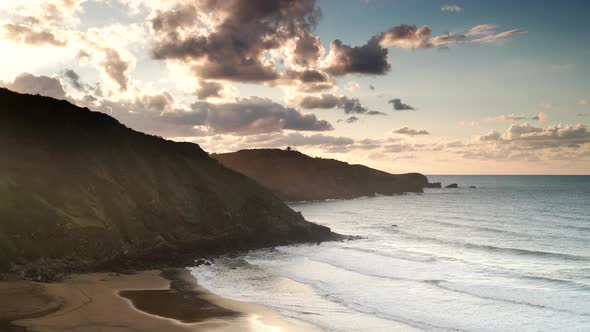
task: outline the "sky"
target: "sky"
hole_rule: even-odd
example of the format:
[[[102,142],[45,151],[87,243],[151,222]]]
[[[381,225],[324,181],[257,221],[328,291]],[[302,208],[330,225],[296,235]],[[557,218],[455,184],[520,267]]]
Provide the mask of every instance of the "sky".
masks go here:
[[[174,140],[195,142],[211,154],[250,148],[292,148],[313,156],[359,163],[394,173],[417,172],[428,174],[590,174],[590,37],[590,3],[581,0],[463,1],[413,0],[160,0],[0,0],[0,86],[19,92],[38,94],[66,100],[80,106],[109,114],[130,128]]]

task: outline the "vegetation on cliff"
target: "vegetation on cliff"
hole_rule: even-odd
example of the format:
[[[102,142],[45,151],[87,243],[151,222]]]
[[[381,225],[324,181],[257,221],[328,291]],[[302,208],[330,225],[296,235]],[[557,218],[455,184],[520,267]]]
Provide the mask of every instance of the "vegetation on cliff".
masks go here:
[[[353,165],[333,159],[313,158],[297,151],[274,149],[255,149],[251,150],[242,150],[237,152],[211,155],[226,166],[252,178],[270,189],[281,198],[288,201],[299,201],[333,199],[344,199],[379,194],[388,195],[409,192],[422,192],[424,187],[428,186],[428,179],[422,174],[414,173],[395,175],[360,165]]]
[[[225,167],[213,159],[196,144],[175,142],[131,130],[108,115],[77,107],[67,102],[46,97],[19,94],[0,88],[0,216],[0,272],[24,268],[63,271],[91,269],[119,262],[148,262],[152,264],[169,263],[180,257],[200,255],[295,242],[327,240],[337,238],[329,229],[306,221],[272,193],[249,178]]]

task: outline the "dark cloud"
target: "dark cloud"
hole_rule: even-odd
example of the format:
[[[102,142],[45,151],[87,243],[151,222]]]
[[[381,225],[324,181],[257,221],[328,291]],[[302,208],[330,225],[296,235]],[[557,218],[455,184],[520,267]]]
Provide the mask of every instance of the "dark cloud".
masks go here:
[[[58,99],[66,99],[66,94],[59,78],[44,76],[37,76],[27,73],[21,73],[16,77],[12,83],[5,83],[0,81],[0,85],[19,93],[36,94],[51,97]]]
[[[174,102],[173,98],[168,92],[162,92],[164,93],[154,95],[150,95],[142,96],[140,100],[144,107],[149,110],[159,112],[163,112],[169,110],[171,110]]]
[[[338,108],[343,110],[347,114],[368,114],[369,110],[361,104],[359,99],[355,98],[351,98],[344,96],[339,97],[331,94],[323,94],[319,97],[313,96],[306,96],[298,100],[296,104],[305,109],[327,109]]]
[[[391,67],[387,58],[388,54],[388,50],[380,45],[377,37],[372,37],[365,45],[353,47],[343,44],[341,40],[336,40],[331,43],[330,50],[325,70],[329,73],[336,76],[340,76],[353,73],[380,75],[387,73]]]
[[[359,117],[358,119],[356,116],[352,116],[348,118],[344,121],[347,123],[353,123],[359,121]]]
[[[75,89],[82,92],[86,91],[86,89],[83,83],[81,82],[80,77],[74,70],[70,69],[64,69],[66,70],[62,71],[62,75],[74,89]]]
[[[402,103],[401,99],[397,98],[398,99],[392,99],[387,102],[393,105],[393,109],[397,111],[410,110],[415,110],[415,108],[407,104]]]
[[[293,53],[293,60],[295,64],[306,67],[312,66],[316,65],[320,57],[322,44],[320,38],[312,35],[308,33],[304,33],[297,39]]]
[[[4,37],[8,39],[16,42],[38,46],[45,45],[61,46],[65,46],[66,42],[58,40],[53,33],[46,31],[38,31],[34,29],[24,25],[8,23],[3,25],[4,31]]]
[[[404,135],[416,136],[419,135],[429,135],[429,132],[425,130],[419,130],[413,129],[406,127],[401,127],[403,128],[399,128],[393,131],[393,133]]]
[[[118,84],[121,91],[126,91],[128,87],[129,79],[127,75],[128,70],[130,69],[130,65],[120,57],[120,54],[116,50],[109,48],[105,48],[105,57],[101,65],[105,72],[112,80]]]
[[[317,92],[331,89],[334,87],[334,83],[328,75],[320,70],[312,69],[306,69],[301,71],[291,70],[287,70],[282,81],[283,84],[290,84],[294,83],[298,84],[297,91],[309,93],[312,92]]]
[[[301,1],[289,0],[268,1],[264,0],[231,0],[229,1],[203,1],[196,10],[217,15],[223,18],[208,35],[198,33],[180,34],[179,29],[185,28],[188,22],[192,25],[193,9],[177,8],[174,13],[160,11],[151,22],[158,37],[152,49],[152,56],[157,59],[170,59],[183,61],[189,63],[194,73],[198,76],[208,79],[224,79],[243,82],[261,82],[277,80],[279,76],[272,63],[263,61],[264,52],[282,47],[287,41],[296,38],[303,41],[296,57],[297,61],[310,60],[309,39],[308,31],[315,25],[319,16],[319,11],[314,0],[305,0]]]
[[[157,10],[154,18],[151,19],[151,25],[153,30],[157,32],[163,31],[164,32],[174,32],[180,27],[193,25],[198,20],[197,9],[193,5],[187,4],[181,4],[170,10],[166,11]]]
[[[248,135],[281,131],[286,130],[309,131],[325,131],[334,129],[328,121],[318,120],[314,114],[303,114],[292,108],[287,108],[266,98],[250,97],[230,103],[214,104],[206,102],[199,102],[192,104],[190,112],[165,113],[165,120],[180,123],[189,123],[195,126],[205,126],[215,133],[239,135]]]
[[[202,81],[200,83],[200,87],[197,89],[196,94],[198,99],[203,100],[204,100],[208,98],[217,98],[222,97],[221,92],[223,88],[223,86],[221,83],[208,81]]]
[[[290,76],[291,76],[305,83],[310,83],[327,82],[329,81],[329,77],[324,73],[320,71],[316,70],[305,70],[300,72],[296,72],[294,71],[290,72]]]
[[[368,115],[387,115],[386,113],[377,111],[369,111],[365,114]]]
[[[90,92],[97,96],[102,96],[102,90],[100,84],[96,83],[94,86],[84,83],[78,73],[71,69],[66,69],[61,72],[61,76],[77,91],[86,93]]]
[[[390,47],[394,46],[404,48],[428,48],[433,46],[431,41],[432,33],[431,29],[427,26],[418,27],[415,25],[401,24],[403,25],[396,26],[382,33],[379,37],[379,43],[384,47]]]

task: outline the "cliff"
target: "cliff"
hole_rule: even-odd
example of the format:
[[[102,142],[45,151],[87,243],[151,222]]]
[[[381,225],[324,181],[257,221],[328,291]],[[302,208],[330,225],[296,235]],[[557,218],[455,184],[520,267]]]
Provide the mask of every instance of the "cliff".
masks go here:
[[[145,264],[150,267],[168,264],[181,258],[235,250],[306,241],[319,241],[339,238],[327,228],[308,222],[269,191],[250,179],[221,165],[195,144],[175,142],[137,132],[124,126],[108,115],[77,107],[67,102],[45,97],[19,94],[0,88],[0,217],[0,273],[11,270],[26,271],[82,271],[120,264]]]
[[[299,201],[333,199],[345,199],[378,194],[389,195],[407,192],[422,192],[424,187],[428,185],[428,179],[422,174],[414,173],[395,175],[360,165],[351,165],[347,163],[331,159],[313,158],[299,152],[275,149],[256,149],[252,150],[242,150],[237,152],[211,155],[226,166],[252,178],[273,191],[277,195],[286,201]]]

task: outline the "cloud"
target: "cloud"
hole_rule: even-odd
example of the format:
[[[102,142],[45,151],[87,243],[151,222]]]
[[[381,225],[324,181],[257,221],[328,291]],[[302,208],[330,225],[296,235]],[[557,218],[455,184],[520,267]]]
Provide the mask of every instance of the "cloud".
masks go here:
[[[499,115],[494,117],[490,117],[489,116],[488,121],[515,121],[522,120],[526,118],[526,116],[521,114],[520,115],[514,114],[506,114],[504,115]]]
[[[403,25],[396,26],[382,33],[379,37],[380,44],[384,47],[394,47],[392,46],[403,48],[428,48],[433,46],[431,41],[432,33],[431,29],[427,26],[418,27],[415,25],[401,24]]]
[[[272,140],[273,144],[281,146],[283,145],[296,146],[344,146],[353,144],[354,140],[350,138],[346,137],[342,137],[328,136],[321,134],[317,134],[306,136],[300,133],[290,133],[288,134],[279,136],[273,139]]]
[[[320,38],[312,35],[304,31],[297,39],[295,43],[295,47],[293,51],[293,60],[295,64],[305,67],[315,66],[317,63],[323,52],[322,44]]]
[[[540,107],[544,108],[545,109],[551,109],[555,107],[556,105],[552,103],[545,102],[541,104],[540,103]]]
[[[365,45],[352,47],[345,44],[341,40],[336,40],[331,43],[329,53],[325,61],[325,70],[329,73],[335,76],[340,76],[354,73],[361,74],[382,75],[388,72],[391,67],[387,58],[388,54],[388,50],[380,45],[377,37],[372,37]]]
[[[218,82],[206,81],[200,81],[200,87],[197,89],[196,94],[198,99],[203,100],[210,98],[218,98],[222,97],[221,92],[223,88],[222,84]]]
[[[465,32],[459,33],[453,33],[451,32],[435,36],[432,35],[431,29],[427,26],[423,26],[419,27],[415,25],[403,24],[398,26],[393,27],[379,35],[377,39],[382,47],[395,47],[411,49],[437,47],[447,49],[450,44],[459,44],[490,43],[504,40],[514,35],[527,33],[527,31],[519,29],[515,29],[497,33],[498,25],[486,24],[478,25]]]
[[[344,121],[347,123],[353,123],[359,121],[359,118],[355,116],[352,116],[348,118]]]
[[[406,127],[402,127],[393,131],[393,133],[399,134],[402,135],[408,135],[412,136],[423,135],[427,135],[431,134],[427,131],[425,130],[419,130],[413,129]]]
[[[270,1],[260,0],[247,1],[231,0],[229,1],[207,1],[197,2],[195,7],[191,5],[180,6],[167,11],[157,12],[151,23],[156,37],[152,49],[152,55],[155,59],[180,61],[190,67],[194,74],[204,79],[223,79],[242,82],[263,82],[274,81],[280,77],[273,63],[264,59],[264,53],[283,47],[287,42],[296,39],[300,41],[295,55],[296,61],[309,61],[313,56],[309,45],[318,42],[307,34],[320,16],[314,0],[291,1],[287,0]],[[209,31],[194,29],[197,21],[207,22],[210,26]]]
[[[57,39],[53,33],[46,31],[39,31],[25,25],[8,23],[3,25],[4,31],[4,37],[15,42],[17,42],[36,46],[47,45],[57,46],[61,47],[66,45],[66,42]]]
[[[77,91],[85,93],[91,93],[99,97],[103,96],[102,95],[102,90],[100,84],[96,83],[94,86],[84,83],[78,73],[71,69],[66,68],[60,72],[63,79],[73,88]],[[93,97],[91,96],[87,96],[87,99]]]
[[[104,60],[100,64],[106,75],[115,82],[117,83],[121,91],[126,91],[128,87],[129,82],[129,78],[130,64],[122,59],[119,53],[114,49],[110,48],[106,48]]]
[[[67,79],[67,80],[70,84],[75,89],[82,92],[85,91],[85,87],[83,83],[80,81],[80,77],[74,70],[70,69],[65,69],[62,73],[63,77]]]
[[[491,43],[504,40],[512,36],[520,34],[524,34],[529,33],[525,30],[521,29],[514,29],[506,31],[499,33],[492,33],[479,38],[473,39],[469,41],[472,43]]]
[[[404,152],[415,151],[415,149],[411,144],[405,143],[401,143],[397,144],[390,144],[383,146],[383,147],[382,151],[386,153],[397,153]]]
[[[547,121],[548,117],[548,115],[547,114],[543,112],[539,112],[539,113],[531,118],[533,120],[543,122]]]
[[[387,102],[393,105],[393,109],[397,111],[410,110],[415,110],[415,108],[407,104],[402,103],[401,99],[397,98],[398,99],[392,99]]]
[[[345,85],[345,89],[352,92],[357,90],[360,89],[360,84],[358,82],[354,81],[350,81]]]
[[[335,84],[328,74],[318,69],[306,69],[302,70],[287,70],[283,77],[275,83],[285,85],[298,84],[297,91],[309,93],[310,92],[317,92],[334,88]]]
[[[497,141],[501,139],[501,135],[499,132],[495,131],[492,131],[487,134],[479,137],[479,140],[482,141]]]
[[[222,134],[227,133],[235,135],[249,135],[287,130],[308,131],[325,131],[333,129],[330,123],[324,120],[318,120],[314,114],[303,114],[292,108],[287,108],[266,98],[252,97],[237,100],[236,102],[215,104],[204,102],[197,102],[191,105],[191,112],[164,113],[165,119],[180,123],[189,123],[196,126],[205,126],[213,132]]]
[[[327,109],[338,108],[343,110],[347,114],[359,114],[376,115],[376,112],[371,113],[368,109],[361,104],[359,99],[355,98],[351,98],[344,96],[339,97],[332,94],[323,94],[319,97],[313,96],[306,96],[295,101],[297,105],[304,109]]]
[[[159,112],[160,113],[166,111],[171,111],[174,103],[173,97],[167,92],[162,92],[164,93],[153,95],[147,95],[143,96],[139,99],[145,108],[151,111]]]
[[[446,12],[461,12],[463,8],[456,4],[447,4],[442,6],[441,7],[441,11]]]
[[[543,128],[533,126],[527,123],[511,125],[505,133],[501,135],[497,132],[492,132],[487,135],[479,137],[479,141],[493,141],[503,145],[507,145],[514,149],[525,150],[532,149],[530,150],[549,148],[577,148],[582,145],[590,143],[590,133],[585,125],[581,124],[569,125],[560,124]]]
[[[11,83],[7,83],[0,81],[0,85],[16,92],[31,94],[37,94],[58,99],[66,99],[66,94],[60,81],[59,77],[37,76],[27,73],[21,73]]]

